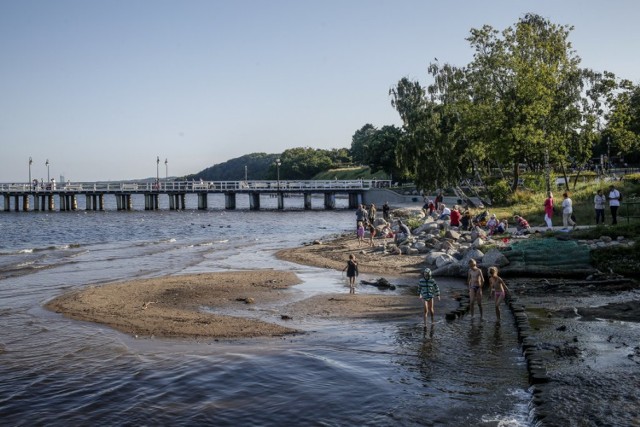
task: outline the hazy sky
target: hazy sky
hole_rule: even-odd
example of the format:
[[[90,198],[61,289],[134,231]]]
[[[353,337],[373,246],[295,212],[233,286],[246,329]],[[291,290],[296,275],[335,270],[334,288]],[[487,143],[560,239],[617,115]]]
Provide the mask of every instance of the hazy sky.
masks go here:
[[[335,148],[349,147],[353,133],[368,122],[377,127],[401,123],[391,104],[388,91],[402,76],[428,83],[426,68],[433,59],[465,66],[473,54],[466,39],[470,29],[488,24],[500,30],[512,25],[527,12],[537,13],[556,23],[576,26],[570,37],[584,67],[610,71],[640,83],[640,2],[633,0],[607,2],[587,0],[492,1],[326,0],[206,0],[54,0],[0,0],[0,183],[28,181],[28,158],[33,157],[32,178],[47,178],[46,158],[50,161],[50,176],[79,181],[130,179],[156,176],[156,156],[160,157],[159,175],[164,178],[166,158],[170,177],[194,173],[212,165],[253,152],[279,153],[291,147]]]

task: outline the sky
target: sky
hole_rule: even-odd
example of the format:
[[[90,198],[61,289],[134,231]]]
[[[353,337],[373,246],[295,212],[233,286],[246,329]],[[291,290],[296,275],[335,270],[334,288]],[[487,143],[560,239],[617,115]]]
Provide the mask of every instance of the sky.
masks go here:
[[[255,152],[278,153],[297,147],[328,149],[350,147],[353,134],[364,125],[402,125],[390,102],[389,91],[403,76],[428,85],[427,65],[435,60],[463,67],[471,61],[473,53],[466,39],[470,30],[488,24],[500,31],[514,24],[527,13],[536,13],[556,23],[575,26],[569,37],[584,67],[609,71],[640,84],[640,3],[636,0],[529,0],[451,0],[225,0],[0,0],[0,183],[27,182],[29,178],[63,177],[74,182],[135,179],[192,174],[227,160]]]

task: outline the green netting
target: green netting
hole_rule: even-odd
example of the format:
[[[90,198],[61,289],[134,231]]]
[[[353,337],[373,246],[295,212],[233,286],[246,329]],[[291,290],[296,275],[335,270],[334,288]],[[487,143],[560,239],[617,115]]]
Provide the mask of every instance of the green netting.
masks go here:
[[[528,270],[534,267],[541,269],[573,269],[580,270],[590,268],[590,252],[589,247],[572,240],[544,239],[524,239],[513,242],[502,251],[509,261],[510,268],[523,268]]]

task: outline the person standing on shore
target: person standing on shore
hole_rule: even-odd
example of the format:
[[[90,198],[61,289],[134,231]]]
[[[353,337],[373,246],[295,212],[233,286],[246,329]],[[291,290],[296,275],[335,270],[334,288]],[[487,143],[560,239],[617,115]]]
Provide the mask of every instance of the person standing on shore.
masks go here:
[[[603,224],[604,226],[605,220],[604,212],[605,210],[606,198],[603,193],[603,192],[600,188],[594,197],[595,221],[596,225]]]
[[[365,229],[364,225],[362,221],[361,221],[359,222],[358,223],[357,231],[358,247],[359,245],[360,247],[364,240]]]
[[[482,299],[482,287],[484,284],[484,277],[481,269],[477,267],[477,262],[472,258],[469,262],[469,269],[467,278],[467,282],[469,290],[470,308],[470,313],[473,318],[474,314],[474,305],[477,303],[480,313],[480,318],[483,318]]]
[[[360,223],[365,223],[363,222],[367,220],[368,214],[364,206],[365,205],[360,204],[356,212],[356,215],[357,229],[360,225]]]
[[[563,225],[565,230],[568,230],[568,226],[571,225],[574,230],[577,224],[572,218],[573,212],[572,205],[572,201],[567,192],[563,192],[563,198],[564,198],[562,203],[563,213]]]
[[[621,196],[619,191],[615,188],[614,184],[609,187],[609,203],[612,219],[612,225],[617,225],[617,212],[620,205],[620,200]]]
[[[370,206],[368,214],[368,222],[372,224],[374,224],[376,216],[377,210],[375,204],[372,203]]]
[[[342,271],[343,272],[346,270],[350,288],[350,294],[355,294],[355,280],[358,275],[358,264],[356,258],[354,254],[350,254],[347,264]]]
[[[506,292],[509,290],[506,284],[502,278],[498,276],[498,271],[497,267],[490,267],[488,270],[489,276],[490,294],[494,295],[495,301],[496,318],[500,322],[501,316],[500,305],[504,300],[506,296]]]
[[[432,325],[434,322],[434,297],[437,297],[440,301],[440,291],[436,282],[432,276],[432,271],[428,268],[423,269],[423,277],[419,281],[419,298],[423,300],[424,316],[425,327],[427,323],[427,317],[430,316]]]
[[[389,222],[390,220],[390,207],[388,203],[389,202],[385,202],[382,207],[383,217],[385,221]]]
[[[544,210],[545,214],[544,216],[544,220],[547,226],[548,230],[552,230],[553,227],[552,222],[554,202],[553,195],[551,191],[549,191],[546,198],[544,202]]]

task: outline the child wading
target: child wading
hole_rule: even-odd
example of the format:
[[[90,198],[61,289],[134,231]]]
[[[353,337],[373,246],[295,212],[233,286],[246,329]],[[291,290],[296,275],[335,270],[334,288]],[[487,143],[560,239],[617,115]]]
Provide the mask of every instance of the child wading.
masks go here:
[[[350,294],[355,294],[355,280],[358,275],[358,264],[354,254],[350,254],[347,264],[342,271],[347,271],[347,276],[349,280]]]
[[[432,324],[434,321],[434,303],[433,298],[436,297],[440,300],[440,291],[436,281],[432,277],[432,273],[429,268],[425,268],[423,272],[423,278],[419,280],[419,298],[423,299],[424,309],[424,321],[426,326],[427,320],[427,316],[430,315]]]
[[[491,267],[488,269],[489,277],[489,283],[491,291],[491,294],[494,294],[496,315],[497,320],[501,319],[500,305],[504,300],[506,296],[506,292],[510,291],[502,278],[498,276],[498,269],[495,267]]]
[[[484,283],[484,279],[483,275],[482,270],[478,268],[475,260],[471,259],[469,262],[469,269],[467,279],[469,289],[470,307],[470,313],[472,317],[474,314],[474,306],[477,302],[480,312],[481,319],[483,315],[482,304],[482,287]]]

